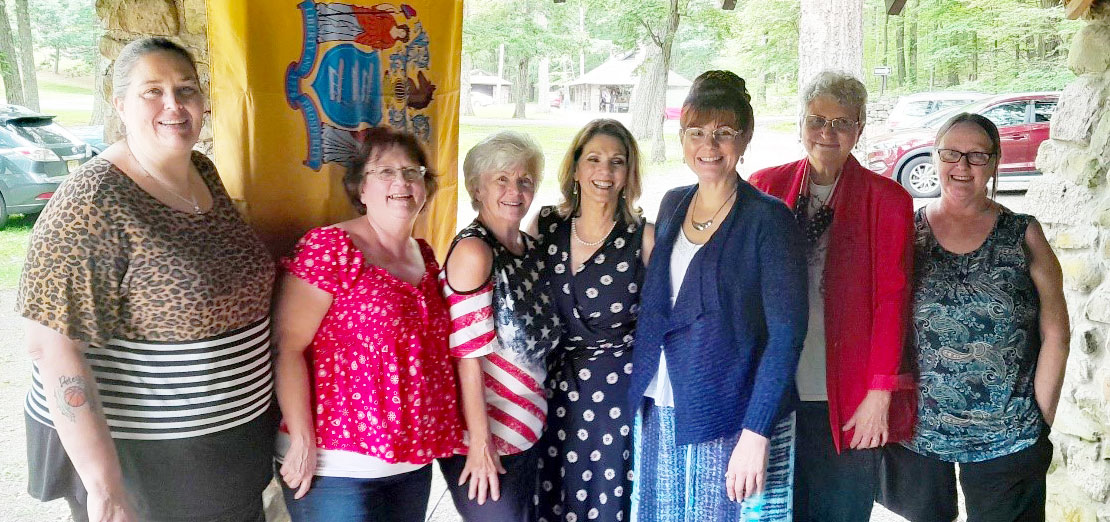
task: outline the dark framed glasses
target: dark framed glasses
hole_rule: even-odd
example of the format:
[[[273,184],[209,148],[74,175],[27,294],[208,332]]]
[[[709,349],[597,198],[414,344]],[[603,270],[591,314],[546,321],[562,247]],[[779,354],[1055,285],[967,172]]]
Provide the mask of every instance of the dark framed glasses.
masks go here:
[[[965,153],[957,150],[949,149],[937,149],[936,151],[939,160],[946,163],[958,163],[962,158],[966,157],[969,165],[980,166],[987,165],[994,153],[990,153],[974,151]]]

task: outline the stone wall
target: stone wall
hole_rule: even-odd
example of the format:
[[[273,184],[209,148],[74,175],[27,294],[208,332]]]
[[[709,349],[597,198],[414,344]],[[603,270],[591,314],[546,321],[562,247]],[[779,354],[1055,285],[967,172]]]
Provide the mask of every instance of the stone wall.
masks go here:
[[[1045,175],[1033,183],[1027,195],[1029,208],[1039,218],[1061,262],[1072,327],[1071,349],[1060,403],[1051,437],[1056,449],[1049,477],[1049,520],[1075,522],[1110,522],[1110,278],[1105,277],[1110,267],[1110,45],[1110,0],[1098,0],[1090,13],[1088,22],[1071,43],[1068,66],[1079,77],[1065,88],[1051,126],[1050,139],[1041,144],[1036,165]]]
[[[193,55],[197,63],[202,88],[207,94],[209,82],[209,67],[205,0],[96,0],[96,12],[106,30],[99,43],[99,49],[104,61],[98,69],[96,91],[108,108],[105,115],[105,138],[109,144],[122,136],[118,117],[111,108],[112,88],[112,64],[124,45],[136,39],[146,36],[163,36],[168,37],[187,48]],[[207,153],[211,153],[212,143],[211,127],[206,121],[197,148]]]

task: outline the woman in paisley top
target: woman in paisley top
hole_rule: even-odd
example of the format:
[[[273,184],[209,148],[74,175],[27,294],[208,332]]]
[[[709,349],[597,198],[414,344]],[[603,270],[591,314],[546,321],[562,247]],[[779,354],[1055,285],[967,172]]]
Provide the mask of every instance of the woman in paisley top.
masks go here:
[[[440,460],[454,503],[464,520],[476,522],[528,522],[536,483],[535,446],[546,422],[547,404],[542,388],[546,378],[545,359],[558,342],[561,327],[539,277],[545,265],[535,239],[519,229],[531,203],[543,169],[543,154],[532,139],[521,133],[504,131],[485,138],[468,152],[463,165],[465,185],[479,216],[456,236],[447,257],[441,279],[449,303],[452,326],[450,342],[452,356],[456,357],[462,406],[466,427],[466,454]]]
[[[27,322],[35,378],[26,403],[31,495],[42,500],[66,497],[75,520],[148,521],[263,521],[262,492],[271,479],[274,424],[269,337],[269,310],[275,267],[271,256],[236,210],[211,161],[192,150],[201,130],[205,105],[194,62],[186,50],[166,38],[146,38],[125,45],[113,67],[114,103],[127,135],[73,173],[58,190],[36,224],[21,281],[17,306]]]
[[[632,417],[625,406],[631,371],[633,333],[639,308],[639,290],[654,237],[654,226],[646,223],[635,205],[641,190],[639,151],[632,134],[617,120],[601,119],[590,122],[576,135],[558,174],[563,200],[559,206],[541,209],[537,226],[546,257],[546,280],[564,329],[564,342],[552,353],[547,390],[551,415],[540,447],[540,490],[536,499],[537,521],[589,520],[610,521],[627,520],[630,514]]]
[[[960,485],[965,497],[969,520],[1045,520],[1045,478],[1053,449],[1047,437],[1056,409],[1068,351],[1068,317],[1062,289],[1061,269],[1038,222],[1032,216],[1014,213],[988,197],[988,183],[996,183],[1000,144],[997,128],[983,116],[964,113],[955,116],[937,131],[935,161],[941,184],[941,198],[916,212],[915,255],[915,281],[912,305],[916,360],[920,374],[918,424],[915,437],[901,446],[889,446],[885,463],[883,504],[913,521],[951,521],[958,515],[954,462],[960,465]]]

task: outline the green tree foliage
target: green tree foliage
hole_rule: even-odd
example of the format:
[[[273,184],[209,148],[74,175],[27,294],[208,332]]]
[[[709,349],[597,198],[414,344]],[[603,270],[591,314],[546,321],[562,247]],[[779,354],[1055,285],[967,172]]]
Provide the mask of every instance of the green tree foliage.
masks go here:
[[[1068,44],[1083,22],[1064,20],[1061,0],[909,0],[901,17],[886,17],[884,0],[864,0],[864,66],[868,88],[878,94],[879,78],[870,72],[882,64],[896,69],[888,79],[887,94],[943,89],[965,89],[992,92],[1060,89],[1074,77],[1066,68]],[[552,59],[555,82],[577,78],[581,64],[587,72],[615,54],[652,44],[649,28],[659,28],[667,13],[668,0],[569,0],[558,4],[548,0],[486,0],[470,4],[474,8],[464,25],[464,51],[473,54],[475,67],[496,72],[497,45],[506,43],[506,77],[512,78],[509,56],[546,54]],[[719,10],[717,0],[684,0],[672,54],[672,69],[690,79],[709,68],[729,68],[746,79],[755,102],[771,110],[792,108],[797,89],[800,0],[739,0],[734,11]],[[538,24],[536,14],[542,14],[548,29]],[[530,62],[529,79],[535,76],[534,62]]]
[[[1059,0],[911,0],[902,15],[906,20],[903,47],[907,64],[916,64],[905,72],[903,85],[887,84],[896,92],[913,92],[934,89],[964,89],[994,92],[1060,89],[1074,77],[1066,68],[1067,44],[1083,22],[1063,20],[1064,10]],[[865,16],[865,64],[867,72],[880,65],[896,66],[896,55],[883,56],[882,27],[885,17],[883,0],[866,0],[866,12],[877,16]],[[872,76],[866,79],[869,87],[878,87],[878,77]],[[897,49],[896,42],[889,42],[889,50]],[[896,31],[889,31],[888,36],[893,38]]]
[[[31,0],[31,18],[36,48],[49,48],[52,52],[52,68],[58,73],[60,58],[65,57],[79,60],[88,67],[94,66],[98,52],[97,41],[102,31],[94,9],[94,2],[87,0]]]

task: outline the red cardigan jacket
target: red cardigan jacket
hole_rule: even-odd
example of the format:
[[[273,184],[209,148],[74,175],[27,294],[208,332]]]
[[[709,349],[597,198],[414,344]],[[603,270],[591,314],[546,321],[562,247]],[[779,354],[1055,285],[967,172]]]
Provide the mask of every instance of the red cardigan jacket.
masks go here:
[[[903,348],[910,325],[908,315],[911,296],[914,228],[912,199],[901,186],[862,167],[854,157],[848,156],[831,202],[834,212],[829,231],[829,245],[825,269],[825,312],[827,379],[831,428],[838,453],[850,444],[853,432],[840,430],[851,417],[870,389],[893,391],[889,415],[889,442],[907,440],[912,436],[916,413],[916,387],[912,374],[904,372]],[[752,185],[780,199],[793,209],[805,178],[807,159],[758,171],[749,180]]]

